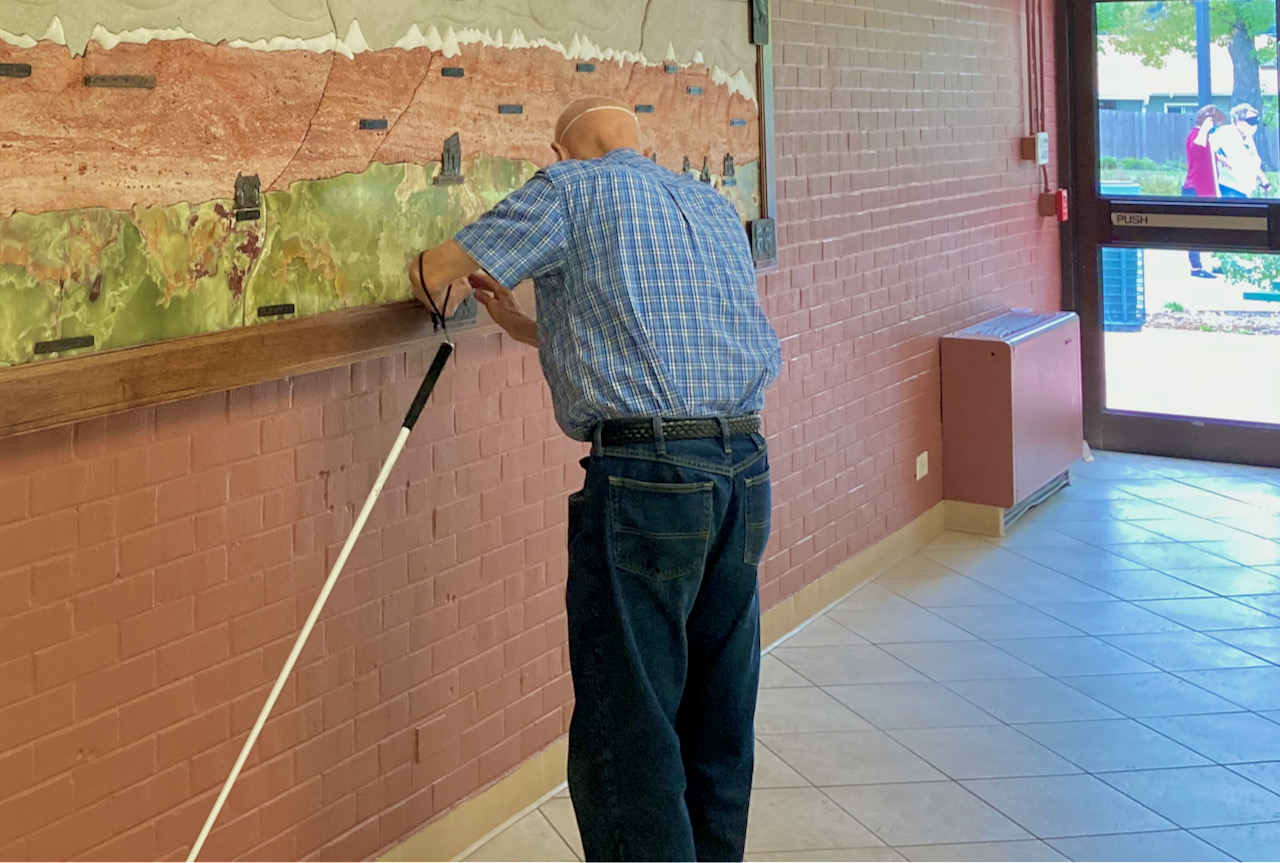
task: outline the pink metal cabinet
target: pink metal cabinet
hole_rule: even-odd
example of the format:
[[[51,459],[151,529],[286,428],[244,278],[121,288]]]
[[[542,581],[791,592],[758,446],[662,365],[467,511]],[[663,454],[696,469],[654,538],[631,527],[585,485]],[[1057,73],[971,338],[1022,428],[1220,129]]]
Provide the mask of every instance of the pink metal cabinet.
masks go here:
[[[1015,311],[944,337],[941,342],[943,465],[944,499],[1012,509],[1061,476],[1081,456],[1083,439],[1079,318],[1073,313],[1034,314]]]

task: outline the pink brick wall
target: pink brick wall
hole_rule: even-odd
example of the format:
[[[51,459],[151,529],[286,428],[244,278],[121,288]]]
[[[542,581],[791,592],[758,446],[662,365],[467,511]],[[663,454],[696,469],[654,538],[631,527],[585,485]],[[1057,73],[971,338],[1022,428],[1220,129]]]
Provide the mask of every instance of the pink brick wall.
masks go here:
[[[0,858],[144,859],[181,856],[194,838],[377,472],[432,352],[422,351],[5,441],[0,466],[0,854]],[[581,446],[557,435],[535,352],[495,335],[465,339],[394,472],[207,850],[206,858],[368,858],[564,734],[570,700],[563,605],[567,494],[578,480]]]
[[[937,336],[1010,307],[1058,308],[1060,291],[1057,222],[1037,216],[1038,170],[1017,158],[1017,139],[1027,134],[1022,0],[961,3],[942,0],[875,0],[855,3],[780,0],[774,4],[780,257],[780,271],[762,279],[765,307],[783,339],[784,372],[768,398],[767,422],[775,487],[774,532],[761,574],[763,604],[771,607],[860,550],[900,528],[941,500],[941,423]],[[929,450],[931,473],[916,483],[915,456]],[[1052,67],[1046,80],[1048,118],[1054,120]]]
[[[194,837],[369,487],[430,354],[421,351],[0,442],[0,859],[137,859],[182,857]],[[786,0],[775,5],[781,268],[761,281],[766,307],[784,339],[786,371],[770,393],[766,419],[776,482],[775,530],[761,578],[768,607],[928,509],[941,495],[936,335],[1011,304],[1053,308],[1058,298],[1056,223],[1035,216],[1035,172],[1016,160],[1015,139],[1024,132],[1020,7],[1010,0],[969,4],[907,0],[864,5]],[[500,336],[465,338],[386,490],[203,856],[207,857],[364,859],[404,837],[565,733],[571,708],[564,617],[566,495],[579,486],[581,446],[559,435],[535,353]],[[928,448],[935,470],[922,484],[914,482],[914,456]]]

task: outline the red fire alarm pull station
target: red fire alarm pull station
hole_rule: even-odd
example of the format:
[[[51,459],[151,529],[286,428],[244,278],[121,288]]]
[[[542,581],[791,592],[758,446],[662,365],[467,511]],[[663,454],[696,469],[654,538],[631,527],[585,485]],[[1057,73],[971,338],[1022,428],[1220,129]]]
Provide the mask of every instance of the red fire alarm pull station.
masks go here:
[[[1041,193],[1038,199],[1038,212],[1043,217],[1055,216],[1059,222],[1067,222],[1069,217],[1068,192],[1065,188],[1054,191]]]

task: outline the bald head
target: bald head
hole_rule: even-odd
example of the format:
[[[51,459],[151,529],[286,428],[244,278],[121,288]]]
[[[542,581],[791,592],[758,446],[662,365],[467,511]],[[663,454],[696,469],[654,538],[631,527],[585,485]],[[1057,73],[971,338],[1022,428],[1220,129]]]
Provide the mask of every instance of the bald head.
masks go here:
[[[637,118],[628,106],[615,100],[601,97],[590,97],[574,101],[562,113],[557,123],[553,148],[561,159],[574,159],[585,160],[598,158],[613,150],[621,148],[640,149],[641,143]]]

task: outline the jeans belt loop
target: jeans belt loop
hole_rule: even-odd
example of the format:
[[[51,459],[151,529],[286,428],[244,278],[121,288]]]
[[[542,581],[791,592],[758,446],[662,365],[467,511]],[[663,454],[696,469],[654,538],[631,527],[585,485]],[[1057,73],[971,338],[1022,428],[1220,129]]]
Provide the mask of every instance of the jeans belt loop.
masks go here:
[[[595,423],[592,430],[592,436],[593,454],[598,454],[603,448],[602,436],[604,427],[604,421],[600,420]]]
[[[652,419],[654,439],[658,455],[666,455],[665,440],[663,432],[663,419],[659,416],[654,416]]]
[[[731,436],[730,423],[728,418],[724,416],[717,416],[716,419],[721,429],[724,449],[727,455],[732,453],[731,442]]]

